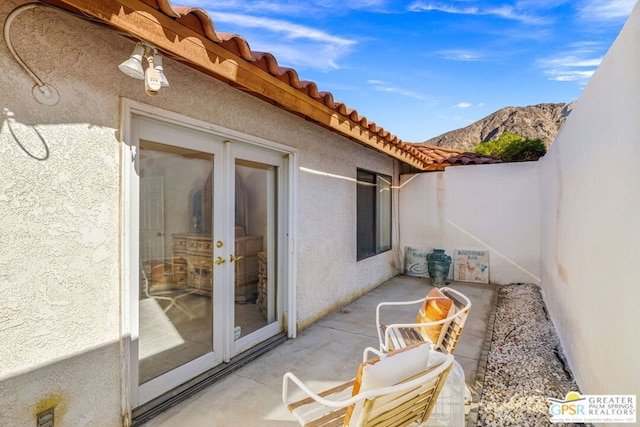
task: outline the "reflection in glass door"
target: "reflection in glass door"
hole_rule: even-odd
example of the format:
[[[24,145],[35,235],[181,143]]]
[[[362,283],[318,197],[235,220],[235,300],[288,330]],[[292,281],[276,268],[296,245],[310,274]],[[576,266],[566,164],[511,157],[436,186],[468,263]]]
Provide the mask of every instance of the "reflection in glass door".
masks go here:
[[[212,221],[210,188],[213,160],[213,155],[142,140],[140,144],[140,266],[141,288],[139,304],[139,384],[143,384],[194,359],[212,351],[213,327],[211,298],[212,292],[212,265],[211,261]]]
[[[220,289],[224,289],[224,268],[216,270],[214,260],[215,246],[213,242],[222,226],[220,211],[221,202],[216,200],[223,193],[213,186],[222,182],[223,143],[210,134],[134,115],[132,130],[132,138],[136,148],[131,193],[132,198],[131,223],[132,248],[130,269],[132,314],[131,379],[133,408],[141,406],[223,362],[224,338],[219,329],[224,327],[223,314],[224,300],[216,297]]]
[[[235,339],[240,338],[258,330],[274,320],[275,314],[273,308],[269,306],[269,301],[273,299],[268,286],[269,280],[268,271],[270,222],[270,199],[275,197],[274,189],[268,187],[275,185],[273,167],[266,165],[237,160],[235,186],[236,201],[235,206],[235,262],[234,267]]]
[[[192,380],[256,346],[283,332],[284,283],[283,258],[284,211],[285,157],[279,152],[235,141],[224,140],[216,135],[135,115],[132,121],[132,138],[136,153],[131,172],[131,247],[129,277],[131,288],[131,373],[132,407],[140,408]]]
[[[233,149],[235,177],[235,199],[233,216],[235,220],[235,252],[231,258],[233,262],[234,284],[233,294],[234,300],[233,322],[234,328],[232,355],[236,355],[282,331],[283,327],[279,320],[282,316],[281,292],[277,290],[281,282],[278,269],[281,248],[279,234],[282,227],[278,221],[282,219],[281,197],[283,181],[281,174],[285,170],[283,157],[265,150],[238,144]]]

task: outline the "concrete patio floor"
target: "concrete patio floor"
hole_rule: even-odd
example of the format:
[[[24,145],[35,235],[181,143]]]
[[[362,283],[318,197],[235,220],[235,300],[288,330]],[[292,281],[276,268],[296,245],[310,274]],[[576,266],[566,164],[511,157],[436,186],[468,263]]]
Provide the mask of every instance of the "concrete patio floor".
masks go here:
[[[162,427],[185,426],[195,427],[224,426],[267,427],[274,426],[291,427],[298,424],[284,406],[281,399],[283,374],[288,371],[293,372],[314,390],[320,391],[353,378],[362,359],[363,350],[367,347],[379,347],[375,324],[375,310],[378,303],[384,301],[408,301],[424,297],[431,287],[429,279],[401,275],[393,278],[298,334],[297,339],[291,339],[186,400],[178,404],[144,424],[149,427]],[[477,381],[483,377],[486,363],[487,343],[486,337],[495,307],[496,286],[489,284],[450,282],[449,286],[467,295],[472,302],[470,314],[455,352],[455,358],[465,371],[466,383],[474,393],[474,402],[482,384]],[[418,307],[406,307],[395,313],[403,322],[414,318]],[[475,425],[473,406],[467,425]]]

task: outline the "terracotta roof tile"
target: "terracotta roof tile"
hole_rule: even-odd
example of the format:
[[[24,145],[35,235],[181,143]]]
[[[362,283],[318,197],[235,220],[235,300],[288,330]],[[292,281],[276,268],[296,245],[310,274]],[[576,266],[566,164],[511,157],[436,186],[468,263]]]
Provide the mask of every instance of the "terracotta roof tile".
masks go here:
[[[334,100],[333,95],[329,92],[320,91],[314,82],[300,80],[297,72],[294,68],[281,67],[273,54],[269,53],[252,51],[246,39],[240,35],[221,32],[216,30],[212,19],[204,9],[193,7],[176,6],[172,5],[170,0],[140,0],[145,4],[167,16],[201,36],[217,44],[226,50],[281,81],[317,102],[334,111],[345,119],[358,125],[380,138],[383,146],[390,146],[422,162],[424,170],[429,170],[431,164],[436,169],[441,169],[446,166],[457,164],[484,163],[499,163],[499,159],[453,150],[426,146],[422,144],[406,143],[390,132],[361,116],[356,110],[348,107],[342,102]],[[44,0],[50,3],[58,5],[74,2],[67,0]],[[167,52],[178,57],[180,52]],[[190,65],[198,70],[198,66]],[[72,5],[71,10],[76,10]]]
[[[454,149],[432,146],[421,143],[411,143],[410,145],[424,155],[432,159],[438,164],[462,165],[473,164],[488,164],[501,163],[501,159],[496,156],[483,155],[475,153]]]
[[[160,10],[166,15],[172,17],[179,17],[180,13],[176,11],[176,10],[171,4],[170,0],[142,0],[147,4]]]
[[[211,18],[205,10],[199,8],[183,7],[177,7],[170,9],[178,16],[168,15],[176,18],[177,21],[213,41],[218,43],[222,42],[215,29],[214,24]]]
[[[235,34],[218,32],[217,35],[221,40],[221,44],[225,49],[246,60],[250,62],[256,61],[252,54],[247,44],[242,42],[242,40],[239,36]]]

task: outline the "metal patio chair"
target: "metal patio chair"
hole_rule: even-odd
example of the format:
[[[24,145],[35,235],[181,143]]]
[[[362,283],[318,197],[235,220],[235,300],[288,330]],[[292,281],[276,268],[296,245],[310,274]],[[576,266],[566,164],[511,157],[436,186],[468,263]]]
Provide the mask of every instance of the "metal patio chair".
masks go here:
[[[389,324],[385,324],[382,319],[383,309],[395,306],[423,305],[443,298],[426,297],[418,300],[401,302],[381,302],[376,309],[376,326],[378,334],[380,350],[384,352],[423,342],[431,342],[434,350],[449,354],[453,354],[471,308],[471,301],[460,292],[448,287],[437,288],[447,298],[452,301],[450,313],[439,320],[428,322],[413,322]],[[424,331],[436,330],[436,338],[431,337]]]
[[[181,311],[191,320],[196,317],[186,304],[183,304],[180,299],[192,294],[185,289],[177,284],[174,278],[176,268],[186,268],[186,260],[173,258],[169,259],[148,260],[142,262],[141,270],[143,290],[144,295],[148,298],[152,298],[158,301],[166,301],[170,302],[163,308],[164,314],[174,307]]]

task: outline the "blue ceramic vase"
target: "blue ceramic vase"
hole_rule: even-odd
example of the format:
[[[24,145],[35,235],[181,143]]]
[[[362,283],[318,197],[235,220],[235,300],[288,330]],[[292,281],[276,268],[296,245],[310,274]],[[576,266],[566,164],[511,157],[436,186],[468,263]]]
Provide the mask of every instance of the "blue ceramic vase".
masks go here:
[[[444,249],[433,249],[433,252],[427,255],[427,263],[429,276],[432,282],[432,285],[439,288],[444,286],[449,273],[451,262],[452,260],[450,256],[446,254]]]

